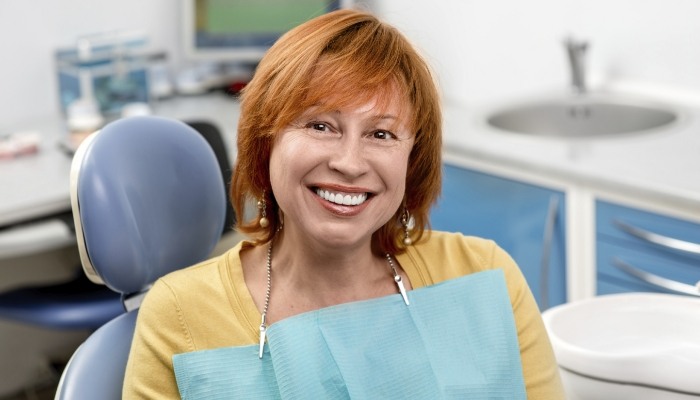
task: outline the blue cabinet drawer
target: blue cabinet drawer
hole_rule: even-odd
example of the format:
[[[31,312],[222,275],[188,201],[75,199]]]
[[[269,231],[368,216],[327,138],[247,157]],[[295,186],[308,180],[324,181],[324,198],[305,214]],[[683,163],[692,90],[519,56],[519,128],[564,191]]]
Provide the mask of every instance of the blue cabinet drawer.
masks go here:
[[[700,263],[700,224],[629,207],[619,205],[603,201],[596,201],[596,222],[597,240],[615,243],[633,248],[641,248],[663,257],[668,256],[681,262],[694,263]]]
[[[456,232],[492,239],[512,256],[518,264],[542,310],[566,301],[565,233],[565,199],[563,193],[526,183],[451,165],[445,165],[441,198],[431,212],[431,229]]]
[[[679,293],[700,295],[695,285],[700,279],[700,263],[689,263],[680,258],[661,256],[655,250],[645,249],[642,245],[635,249],[624,243],[614,243],[598,240],[596,261],[597,267],[597,295],[633,291]]]

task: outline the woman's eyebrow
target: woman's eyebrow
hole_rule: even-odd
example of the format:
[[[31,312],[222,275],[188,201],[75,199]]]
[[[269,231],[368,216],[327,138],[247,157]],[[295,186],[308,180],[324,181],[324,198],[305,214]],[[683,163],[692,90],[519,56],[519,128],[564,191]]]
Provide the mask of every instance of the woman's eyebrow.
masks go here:
[[[310,115],[327,114],[340,115],[344,112],[338,109],[333,109],[325,111],[319,111],[317,106],[311,106],[304,115]],[[368,118],[376,120],[391,120],[398,121],[400,116],[392,114],[380,114],[378,115],[373,115]]]

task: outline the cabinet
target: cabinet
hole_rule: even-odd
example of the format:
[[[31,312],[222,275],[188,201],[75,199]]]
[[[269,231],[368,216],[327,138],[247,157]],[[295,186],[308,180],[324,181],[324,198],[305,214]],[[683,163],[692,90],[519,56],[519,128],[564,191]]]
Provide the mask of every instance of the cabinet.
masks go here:
[[[441,198],[431,214],[431,228],[437,230],[456,232],[492,239],[511,255],[520,267],[542,310],[566,302],[565,233],[565,198],[562,192],[453,165],[447,163],[444,167],[443,187]]]
[[[700,292],[696,286],[700,278],[700,224],[610,202],[596,200],[596,249],[597,295],[635,291],[680,293],[699,296]]]

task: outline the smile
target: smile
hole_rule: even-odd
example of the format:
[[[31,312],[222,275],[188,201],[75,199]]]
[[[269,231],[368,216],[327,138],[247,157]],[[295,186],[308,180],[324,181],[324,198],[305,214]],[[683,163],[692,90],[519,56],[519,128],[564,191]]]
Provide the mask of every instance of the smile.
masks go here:
[[[316,190],[316,194],[323,199],[336,204],[343,205],[350,205],[352,206],[359,205],[365,202],[367,198],[367,193],[362,193],[353,195],[349,194],[337,193],[332,192],[318,188]]]

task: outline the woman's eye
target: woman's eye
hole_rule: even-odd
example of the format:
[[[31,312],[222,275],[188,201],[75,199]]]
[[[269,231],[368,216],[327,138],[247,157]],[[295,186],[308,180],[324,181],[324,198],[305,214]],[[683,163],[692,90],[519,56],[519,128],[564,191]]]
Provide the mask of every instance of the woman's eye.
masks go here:
[[[328,124],[316,122],[311,122],[313,123],[309,123],[308,126],[310,128],[318,131],[325,132],[329,130]]]
[[[380,139],[383,140],[390,139],[396,136],[393,135],[393,134],[387,131],[378,130],[373,133],[373,137],[376,139]]]

